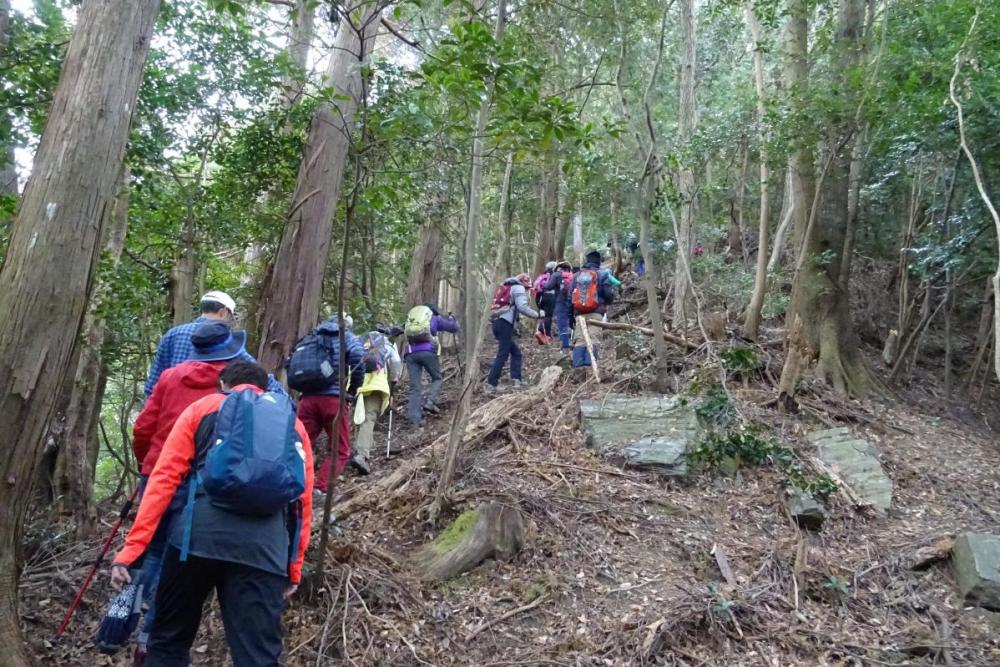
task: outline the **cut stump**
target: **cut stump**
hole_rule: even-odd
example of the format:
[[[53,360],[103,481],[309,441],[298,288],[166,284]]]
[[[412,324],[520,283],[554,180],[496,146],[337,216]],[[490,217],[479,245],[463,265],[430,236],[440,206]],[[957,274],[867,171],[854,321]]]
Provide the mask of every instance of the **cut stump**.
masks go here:
[[[430,581],[445,581],[472,569],[488,559],[508,560],[518,553],[523,544],[524,524],[520,510],[512,505],[491,502],[462,514],[433,542],[422,548],[417,554],[416,563],[422,579]]]

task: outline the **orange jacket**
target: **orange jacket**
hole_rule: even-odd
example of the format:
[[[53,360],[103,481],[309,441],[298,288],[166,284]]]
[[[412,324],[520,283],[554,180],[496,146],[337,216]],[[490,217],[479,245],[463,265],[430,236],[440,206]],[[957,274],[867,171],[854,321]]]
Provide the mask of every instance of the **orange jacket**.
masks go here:
[[[196,455],[195,434],[199,424],[206,416],[218,411],[226,396],[220,392],[205,397],[192,404],[181,413],[167,439],[149,478],[137,515],[124,546],[115,558],[114,563],[129,566],[145,552],[178,487],[188,475]],[[305,489],[301,497],[302,509],[302,525],[296,557],[289,567],[289,578],[292,583],[299,584],[304,556],[309,543],[312,511],[313,477],[313,456],[310,441],[302,422],[296,419],[295,429],[302,442],[305,458]],[[238,385],[234,390],[250,389],[262,393],[259,388],[251,385]]]

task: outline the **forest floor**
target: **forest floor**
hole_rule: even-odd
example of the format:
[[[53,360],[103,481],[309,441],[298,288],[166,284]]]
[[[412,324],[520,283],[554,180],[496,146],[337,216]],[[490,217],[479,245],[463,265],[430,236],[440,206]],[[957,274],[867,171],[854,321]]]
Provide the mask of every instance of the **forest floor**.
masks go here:
[[[731,392],[743,418],[765,426],[782,444],[804,452],[806,431],[841,424],[877,445],[895,490],[888,517],[857,510],[839,493],[830,498],[831,516],[818,533],[798,529],[784,510],[784,480],[772,466],[743,468],[733,477],[704,474],[673,480],[606,461],[585,446],[579,427],[578,400],[615,393],[646,394],[648,360],[615,362],[610,355],[601,365],[610,379],[597,386],[582,369],[564,373],[556,392],[462,455],[448,520],[490,498],[518,504],[530,524],[525,548],[510,562],[488,562],[444,585],[419,581],[412,555],[437,534],[422,514],[437,479],[435,466],[422,467],[402,488],[343,520],[344,535],[333,540],[325,577],[314,579],[313,594],[297,597],[286,614],[286,665],[711,665],[742,666],[831,665],[1000,665],[1000,615],[963,607],[947,558],[916,571],[910,566],[939,539],[967,530],[997,530],[1000,522],[1000,452],[997,435],[979,414],[950,415],[929,382],[889,401],[843,402],[814,387],[797,415],[767,407],[774,391],[753,385]],[[55,646],[49,640],[100,544],[70,541],[68,525],[33,523],[21,593],[22,624],[41,663],[56,665],[130,665],[126,652],[112,658],[96,654],[91,640],[109,594],[105,572],[94,583],[64,639]],[[450,409],[420,434],[405,427],[402,401],[397,404],[393,436],[403,450],[390,461],[375,457],[372,476],[363,479],[348,472],[335,493],[349,497],[362,492],[449,428]],[[227,665],[220,617],[209,613],[194,647],[194,665]],[[525,373],[533,381],[561,356],[554,346],[540,349],[524,335]],[[457,369],[448,361],[445,402],[454,406],[459,385]],[[698,354],[685,359],[677,352],[677,369],[697,366]],[[490,340],[480,360],[485,372],[496,346]],[[381,419],[376,440],[384,446],[388,419]],[[610,349],[619,332],[605,332]],[[488,399],[477,391],[476,406]]]

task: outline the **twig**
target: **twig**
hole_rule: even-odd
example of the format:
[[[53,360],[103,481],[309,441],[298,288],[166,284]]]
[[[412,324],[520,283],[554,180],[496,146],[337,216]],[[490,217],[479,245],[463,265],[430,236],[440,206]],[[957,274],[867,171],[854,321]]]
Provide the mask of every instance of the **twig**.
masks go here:
[[[466,635],[465,640],[470,641],[483,631],[495,624],[506,620],[516,615],[532,609],[538,606],[548,599],[548,594],[543,594],[530,603],[509,611],[498,617],[484,622],[475,628]]]

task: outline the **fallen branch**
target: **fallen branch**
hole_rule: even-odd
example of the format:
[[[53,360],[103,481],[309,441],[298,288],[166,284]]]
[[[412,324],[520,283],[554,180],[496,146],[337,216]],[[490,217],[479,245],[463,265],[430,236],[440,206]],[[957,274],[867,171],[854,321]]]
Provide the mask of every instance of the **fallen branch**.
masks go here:
[[[465,638],[466,641],[470,641],[482,632],[495,624],[506,620],[516,615],[535,608],[548,599],[548,594],[543,594],[530,603],[509,611],[496,618],[485,621],[468,633]]]
[[[548,399],[562,373],[562,369],[556,365],[544,369],[538,385],[528,390],[499,397],[482,405],[469,416],[462,440],[462,446],[471,446],[501,427],[513,416],[522,412],[542,399]],[[334,510],[338,518],[343,518],[370,504],[375,504],[385,499],[389,493],[398,488],[420,469],[428,465],[433,458],[439,457],[444,453],[449,437],[446,432],[412,458],[404,463],[391,474],[381,479],[363,492],[336,505]]]
[[[634,325],[622,322],[606,322],[599,320],[588,320],[588,324],[600,328],[612,330],[631,331],[636,331],[645,335],[650,336],[654,336],[654,330],[651,328]],[[669,342],[693,351],[700,349],[700,345],[694,342],[666,332],[664,330],[664,338]]]

